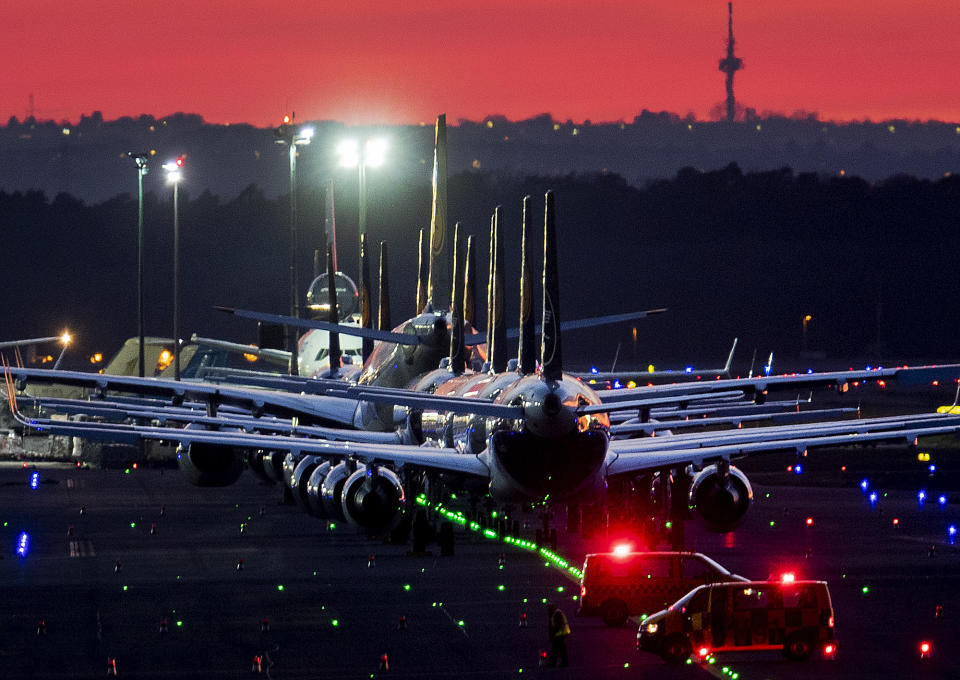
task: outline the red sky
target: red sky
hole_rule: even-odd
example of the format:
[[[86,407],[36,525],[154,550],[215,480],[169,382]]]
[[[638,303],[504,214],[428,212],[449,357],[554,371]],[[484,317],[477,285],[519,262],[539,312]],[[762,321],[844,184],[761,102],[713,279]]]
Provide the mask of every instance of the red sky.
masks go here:
[[[210,122],[248,122],[267,127],[292,108],[300,120],[334,119],[353,124],[430,122],[441,111],[452,121],[501,113],[514,120],[548,112],[560,120],[626,121],[645,108],[706,117],[724,99],[723,74],[716,68],[726,49],[726,0],[587,0],[475,0],[349,0],[164,0],[160,2],[89,0],[32,0],[4,5],[0,37],[0,122],[26,114],[32,92],[37,118],[74,121],[98,109],[106,119],[148,113],[161,116],[180,111],[202,114]],[[802,109],[832,120],[904,118],[960,120],[960,2],[953,0],[739,0],[733,4],[737,53],[747,67],[736,75],[736,96],[746,107],[789,114]]]

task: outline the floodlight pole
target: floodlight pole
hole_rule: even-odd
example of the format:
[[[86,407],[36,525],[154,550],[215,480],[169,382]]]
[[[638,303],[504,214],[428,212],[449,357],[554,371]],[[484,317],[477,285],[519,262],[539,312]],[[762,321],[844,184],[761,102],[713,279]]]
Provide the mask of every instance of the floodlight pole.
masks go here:
[[[143,217],[144,213],[143,196],[143,177],[148,171],[147,161],[148,153],[127,152],[127,156],[134,160],[137,166],[138,180],[138,265],[137,284],[138,306],[138,377],[144,377],[145,373],[144,323],[143,268]]]

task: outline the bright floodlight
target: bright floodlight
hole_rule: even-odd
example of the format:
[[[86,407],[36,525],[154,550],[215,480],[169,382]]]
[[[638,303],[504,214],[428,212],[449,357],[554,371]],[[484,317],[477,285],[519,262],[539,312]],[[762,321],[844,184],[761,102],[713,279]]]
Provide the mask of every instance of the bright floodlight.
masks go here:
[[[629,544],[619,544],[614,547],[613,552],[616,556],[620,557],[624,557],[630,553],[631,547]]]
[[[383,138],[368,139],[365,144],[364,163],[367,167],[380,167],[385,161],[387,146],[387,141]]]
[[[181,169],[183,165],[182,157],[165,163],[161,166],[166,173],[167,182],[174,184],[178,182],[182,179]]]
[[[344,140],[339,143],[337,147],[337,152],[339,159],[339,165],[342,167],[357,167],[360,163],[360,153],[358,145],[356,141],[352,140]]]
[[[71,341],[71,337],[69,333],[65,331],[60,337],[60,342],[65,345],[69,344]]]
[[[314,127],[302,127],[297,133],[294,139],[294,143],[298,145],[308,145],[314,135]]]

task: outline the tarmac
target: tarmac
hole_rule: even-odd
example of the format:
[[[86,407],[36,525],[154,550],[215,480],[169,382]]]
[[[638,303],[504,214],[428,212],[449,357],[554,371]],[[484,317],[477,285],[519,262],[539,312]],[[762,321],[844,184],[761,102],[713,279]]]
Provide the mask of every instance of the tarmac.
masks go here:
[[[954,497],[941,506],[936,497],[954,482],[926,476],[927,501],[919,503],[914,488],[880,489],[875,503],[856,485],[860,474],[885,467],[873,450],[843,458],[849,468],[842,474],[824,453],[818,480],[772,469],[757,474],[754,506],[737,532],[717,536],[689,527],[688,546],[708,554],[735,572],[758,580],[793,570],[797,577],[828,580],[833,600],[839,651],[835,660],[788,661],[776,652],[719,655],[713,664],[672,666],[635,648],[636,625],[607,629],[600,620],[575,617],[579,590],[570,573],[536,552],[484,537],[482,533],[458,526],[453,556],[442,556],[436,543],[423,555],[361,535],[348,525],[321,521],[280,503],[280,490],[245,474],[235,486],[219,489],[195,489],[173,469],[92,470],[61,464],[0,462],[0,678],[104,678],[114,659],[118,675],[139,678],[374,678],[509,678],[532,674],[560,678],[730,678],[734,680],[795,678],[960,677],[960,661],[952,651],[960,629],[960,556],[947,527],[960,524],[960,509]],[[570,668],[540,669],[540,654],[548,649],[545,601],[554,602],[567,613],[573,632],[568,641]],[[609,550],[617,537],[568,535],[559,521],[558,554],[578,567],[587,551]],[[537,517],[520,514],[521,538],[532,540]],[[925,640],[933,644],[931,659],[920,659],[919,644]],[[18,557],[22,531],[30,534],[27,554]]]

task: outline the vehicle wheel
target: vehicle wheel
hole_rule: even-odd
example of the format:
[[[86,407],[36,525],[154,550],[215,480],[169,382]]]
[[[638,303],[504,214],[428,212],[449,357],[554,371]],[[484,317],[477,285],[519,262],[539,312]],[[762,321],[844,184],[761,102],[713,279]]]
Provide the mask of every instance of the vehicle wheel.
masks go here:
[[[626,622],[629,613],[626,605],[622,600],[616,599],[612,599],[604,602],[601,606],[601,615],[604,622],[607,626],[614,627],[622,626]]]
[[[791,660],[798,661],[808,660],[814,651],[808,635],[800,632],[795,632],[788,636],[785,642],[783,650],[784,656]]]
[[[679,633],[674,633],[665,639],[661,648],[661,655],[664,660],[669,663],[680,664],[684,662],[690,657],[692,650],[690,643],[686,635]]]

